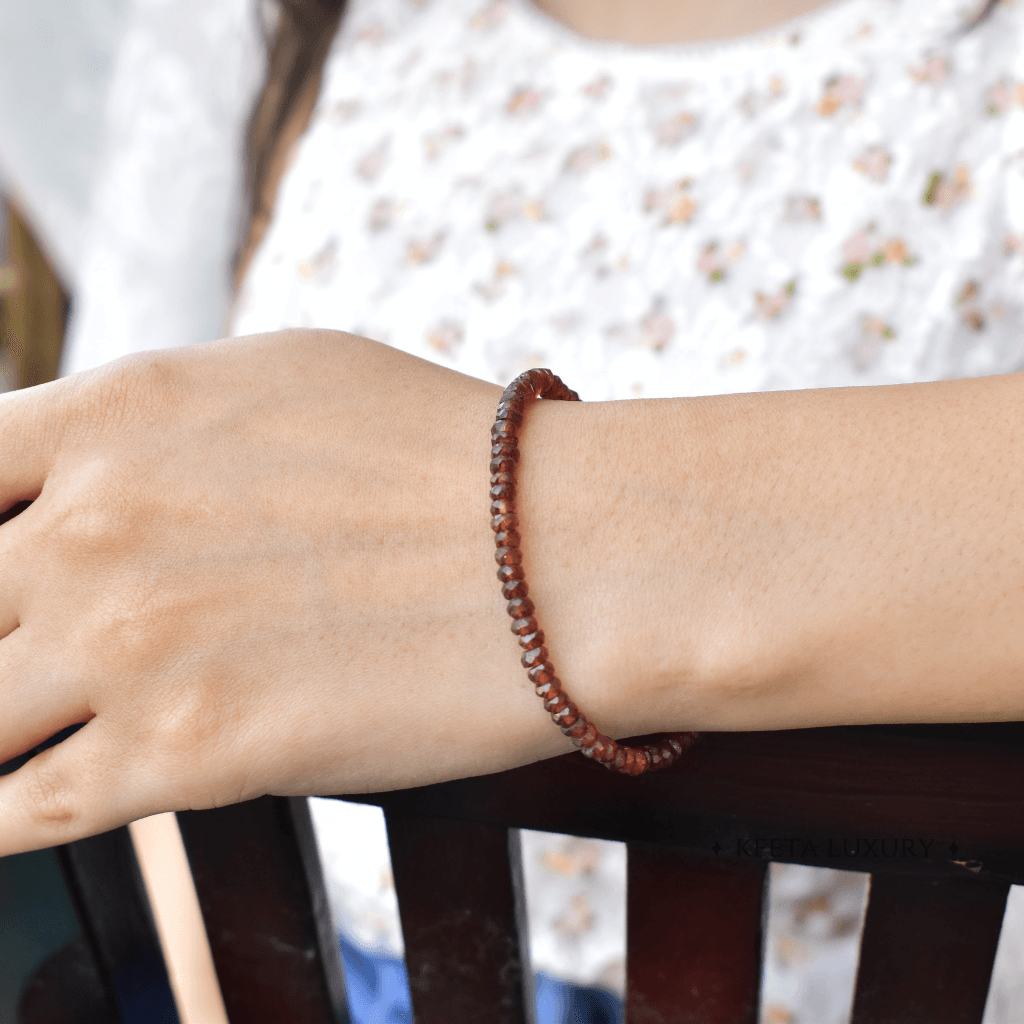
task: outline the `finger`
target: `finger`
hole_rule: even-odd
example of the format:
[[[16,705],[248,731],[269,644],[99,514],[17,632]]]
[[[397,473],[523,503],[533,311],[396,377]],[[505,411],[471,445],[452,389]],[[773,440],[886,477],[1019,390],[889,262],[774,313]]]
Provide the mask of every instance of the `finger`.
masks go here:
[[[0,395],[0,511],[5,511],[18,502],[33,500],[40,492],[53,461],[60,428],[60,409],[66,389],[60,387],[61,381]]]
[[[29,542],[27,528],[29,517],[21,515],[31,506],[20,503],[0,516],[0,641],[16,630],[19,623],[18,605],[25,576],[23,567]]]
[[[151,808],[143,806],[135,787],[124,787],[117,771],[117,757],[110,733],[97,718],[62,742],[38,754],[16,771],[0,778],[0,857],[69,842],[108,830],[151,812]]]
[[[66,681],[52,659],[42,652],[30,629],[21,626],[0,642],[0,765],[40,744],[66,727],[87,721],[93,717],[82,689]]]

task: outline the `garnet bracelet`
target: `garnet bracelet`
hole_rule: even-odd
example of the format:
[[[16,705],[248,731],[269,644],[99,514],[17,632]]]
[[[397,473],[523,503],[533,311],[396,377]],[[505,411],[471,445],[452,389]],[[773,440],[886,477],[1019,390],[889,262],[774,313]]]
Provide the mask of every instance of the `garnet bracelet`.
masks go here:
[[[519,459],[518,436],[527,404],[537,398],[579,402],[579,396],[548,369],[532,369],[520,375],[506,388],[500,400],[491,434],[491,525],[495,533],[498,574],[513,629],[524,651],[521,661],[553,721],[586,756],[627,775],[638,775],[670,766],[694,743],[694,733],[681,733],[661,742],[636,748],[624,746],[600,732],[591,720],[568,698],[549,659],[543,631],[539,627],[523,573],[516,495],[516,475]]]

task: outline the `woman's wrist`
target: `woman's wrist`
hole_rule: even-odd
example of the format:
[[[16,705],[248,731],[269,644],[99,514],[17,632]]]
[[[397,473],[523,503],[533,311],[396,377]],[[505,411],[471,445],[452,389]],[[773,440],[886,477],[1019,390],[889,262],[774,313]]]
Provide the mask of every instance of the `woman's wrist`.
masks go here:
[[[685,399],[666,403],[535,403],[528,411],[522,433],[519,496],[524,566],[549,651],[567,692],[605,732],[617,737],[686,729],[704,716],[703,705],[715,703],[703,642],[707,629],[699,614],[686,614],[701,587],[686,547],[700,542],[679,511],[680,503],[696,502],[709,483],[697,464],[703,460],[699,405]],[[677,443],[667,446],[661,433],[667,426],[677,432]]]
[[[1019,681],[1024,665],[1024,569],[1020,533],[1024,456],[1018,437],[1024,378],[1014,375],[935,384],[610,403],[539,403],[530,411],[523,431],[520,494],[524,563],[551,654],[568,693],[612,736],[680,730],[738,730],[871,722],[1011,719],[1024,713]]]

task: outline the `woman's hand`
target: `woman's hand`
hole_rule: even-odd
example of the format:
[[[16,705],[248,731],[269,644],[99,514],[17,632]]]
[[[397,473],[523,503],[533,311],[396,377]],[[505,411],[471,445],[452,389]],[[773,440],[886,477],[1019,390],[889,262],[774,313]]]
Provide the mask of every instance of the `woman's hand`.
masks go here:
[[[0,527],[0,763],[78,722],[86,727],[0,781],[0,855],[74,839],[157,811],[214,806],[263,794],[333,794],[401,787],[498,770],[572,748],[544,713],[523,671],[496,580],[488,512],[488,436],[499,389],[371,342],[330,332],[285,333],[131,358],[87,375],[0,397],[0,511],[28,499],[32,506]],[[526,575],[552,659],[571,696],[612,737],[657,731],[780,728],[848,723],[1000,720],[1024,716],[1024,560],[1021,536],[1024,452],[1019,439],[1024,375],[918,385],[614,403],[539,402],[523,423],[518,504]]]
[[[501,390],[362,339],[328,332],[291,332],[131,358],[87,374],[0,398],[0,510],[33,499],[29,508],[0,527],[0,764],[76,722],[86,727],[0,781],[0,856],[82,837],[157,811],[220,805],[264,794],[326,794],[400,787],[500,769],[572,748],[548,720],[524,674],[500,594],[487,515],[489,428]]]

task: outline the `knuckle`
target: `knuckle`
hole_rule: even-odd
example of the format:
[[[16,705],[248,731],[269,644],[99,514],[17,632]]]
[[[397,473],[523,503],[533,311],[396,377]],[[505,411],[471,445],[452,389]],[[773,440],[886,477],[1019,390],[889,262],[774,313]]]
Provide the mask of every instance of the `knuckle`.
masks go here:
[[[30,768],[25,787],[25,798],[29,818],[40,827],[69,831],[81,817],[81,811],[76,792],[64,772],[55,765],[51,751],[44,751],[35,757],[25,768]]]
[[[93,371],[88,372],[69,380],[68,403],[68,423],[80,440],[88,439],[98,432],[116,431],[138,418],[150,407],[160,384],[161,376],[156,367],[156,360],[147,354],[125,356]]]
[[[58,538],[66,548],[95,554],[122,549],[130,529],[130,514],[129,503],[120,482],[114,474],[102,471],[89,473],[90,479],[81,481],[56,513],[57,522],[51,524],[51,536]]]

